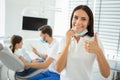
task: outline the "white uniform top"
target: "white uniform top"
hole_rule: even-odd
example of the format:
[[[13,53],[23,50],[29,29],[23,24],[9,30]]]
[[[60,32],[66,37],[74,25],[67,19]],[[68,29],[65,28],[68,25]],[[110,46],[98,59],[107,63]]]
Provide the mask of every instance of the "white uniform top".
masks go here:
[[[19,56],[23,56],[24,57],[26,61],[31,62],[32,61],[29,55],[28,54],[25,50],[25,49],[22,48],[22,49],[15,50],[14,54],[18,56],[19,58]]]
[[[84,38],[80,38],[79,42],[77,44],[77,40],[76,42],[75,38],[72,38],[71,40],[71,44],[70,44],[67,58],[67,62],[66,66],[63,71],[65,72],[63,73],[62,71],[61,76],[61,80],[90,80],[92,72],[92,69],[95,58],[95,54],[91,53],[89,53],[85,50],[84,45],[84,40],[91,40],[94,38],[86,36]],[[63,39],[63,42],[62,40],[60,47],[59,52],[59,54],[62,49],[64,45],[65,41],[65,39]],[[98,39],[99,46],[103,49],[101,44],[99,40]]]
[[[52,57],[54,60],[50,65],[48,69],[49,69],[49,71],[53,72],[58,73],[55,68],[55,61],[57,57],[57,53],[59,46],[59,44],[57,40],[55,39],[54,38],[51,44],[48,44],[48,46],[47,53],[48,57]]]

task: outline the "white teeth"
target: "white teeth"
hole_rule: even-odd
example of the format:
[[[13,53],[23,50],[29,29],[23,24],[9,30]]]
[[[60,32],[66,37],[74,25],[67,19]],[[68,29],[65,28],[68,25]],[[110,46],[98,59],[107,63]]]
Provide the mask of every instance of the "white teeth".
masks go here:
[[[74,26],[73,25],[72,30],[76,30],[76,27]],[[82,28],[82,25],[79,25],[80,28]]]

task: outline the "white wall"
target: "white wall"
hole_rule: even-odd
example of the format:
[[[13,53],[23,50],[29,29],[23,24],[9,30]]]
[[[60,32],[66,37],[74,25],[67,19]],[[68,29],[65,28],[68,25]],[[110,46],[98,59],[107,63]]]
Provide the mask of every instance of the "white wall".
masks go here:
[[[55,12],[55,23],[54,27],[55,25],[54,31],[54,35],[57,36],[65,36],[66,31],[67,31],[69,26],[68,25],[68,20],[69,22],[68,15],[68,11],[69,5],[68,7],[69,3],[69,0],[56,0],[56,9],[59,11]]]
[[[54,26],[54,22],[55,8],[55,0],[6,0],[5,3],[5,35],[9,37],[10,36],[14,34],[18,34],[23,36],[25,38],[35,38],[39,36],[37,32],[38,31],[28,31],[22,30],[22,16],[25,16],[23,15],[28,16],[39,17],[48,18],[48,24],[52,26]]]
[[[5,1],[4,0],[0,0],[0,36],[3,36],[4,34],[4,22],[5,12],[4,7],[5,9],[5,3],[4,5]]]

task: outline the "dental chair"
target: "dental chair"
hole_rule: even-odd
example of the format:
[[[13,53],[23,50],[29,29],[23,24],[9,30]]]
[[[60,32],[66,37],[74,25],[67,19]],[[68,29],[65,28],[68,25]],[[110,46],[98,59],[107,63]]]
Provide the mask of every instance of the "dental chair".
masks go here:
[[[43,72],[47,70],[45,69],[39,69],[32,73],[28,75],[23,77],[21,76],[16,75],[15,72],[20,71],[20,70],[23,71],[24,69],[24,65],[22,61],[17,57],[16,58],[16,54],[15,56],[10,49],[11,48],[5,47],[0,43],[0,60],[8,69],[7,74],[10,74],[11,76],[11,73],[14,74],[13,77],[14,79],[15,80],[27,80],[27,78],[31,77],[41,72]],[[9,80],[13,80],[13,79],[9,79]],[[10,75],[9,77],[11,77]]]

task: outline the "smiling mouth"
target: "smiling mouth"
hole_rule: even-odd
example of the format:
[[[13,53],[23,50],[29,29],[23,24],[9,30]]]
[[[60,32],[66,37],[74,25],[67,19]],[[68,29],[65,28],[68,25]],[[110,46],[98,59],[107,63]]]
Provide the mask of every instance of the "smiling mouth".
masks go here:
[[[76,31],[84,28],[82,26],[78,27],[80,28],[72,27],[72,30]]]

